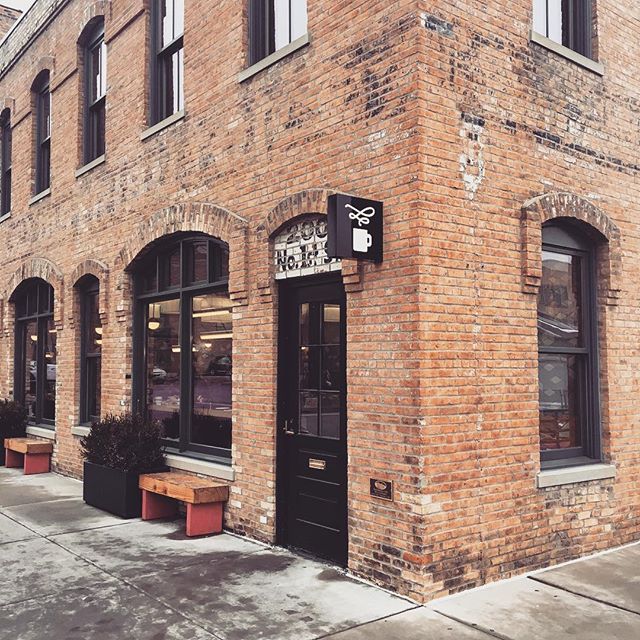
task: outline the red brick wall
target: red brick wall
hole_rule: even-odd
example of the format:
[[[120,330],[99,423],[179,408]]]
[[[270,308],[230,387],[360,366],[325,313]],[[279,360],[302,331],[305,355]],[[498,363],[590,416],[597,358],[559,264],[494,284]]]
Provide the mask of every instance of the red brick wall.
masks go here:
[[[638,245],[633,203],[637,202],[636,51],[629,52],[635,22],[617,19],[632,12],[631,2],[600,3],[599,49],[606,71],[603,79],[529,42],[530,1],[441,4],[419,0],[355,2],[309,1],[310,45],[242,84],[236,76],[246,65],[246,13],[237,0],[187,2],[185,42],[186,118],[143,142],[139,137],[146,128],[148,23],[144,0],[71,1],[0,79],[0,98],[13,108],[13,215],[0,225],[2,320],[0,392],[12,390],[13,312],[9,297],[21,278],[41,274],[54,285],[59,333],[56,469],[76,476],[82,471],[77,438],[70,434],[78,419],[78,326],[73,284],[86,271],[100,277],[103,294],[103,410],[122,411],[131,401],[131,285],[125,269],[146,244],[177,230],[205,230],[231,244],[231,293],[237,304],[234,319],[234,466],[236,475],[225,523],[232,529],[268,541],[274,540],[277,301],[269,239],[284,222],[300,214],[325,211],[326,195],[339,190],[385,201],[385,263],[361,268],[346,262],[342,273],[348,290],[348,391],[350,567],[355,573],[421,600],[638,538],[638,438],[636,320]],[[588,200],[620,229],[617,261],[623,271],[617,305],[600,304],[605,458],[618,466],[616,479],[543,491],[535,489],[538,470],[536,298],[523,284],[535,271],[535,245],[525,245],[522,206],[534,196],[557,191],[570,193],[575,207]],[[77,179],[81,83],[75,42],[91,17],[104,10],[108,48],[107,149],[106,162]],[[52,67],[52,195],[29,207],[32,147],[31,82],[44,65]],[[394,480],[395,502],[379,502],[369,496],[370,477]],[[523,255],[534,261],[523,271]]]

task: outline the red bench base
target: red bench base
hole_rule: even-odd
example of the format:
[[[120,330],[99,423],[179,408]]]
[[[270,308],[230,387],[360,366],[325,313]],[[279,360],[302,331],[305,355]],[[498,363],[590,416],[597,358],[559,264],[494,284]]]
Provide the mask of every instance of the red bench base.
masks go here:
[[[24,467],[24,475],[47,473],[50,471],[50,454],[45,453],[35,454],[23,454],[9,449],[5,449],[5,466],[9,468],[17,468]]]
[[[223,525],[223,502],[193,504],[187,503],[186,535],[190,537],[221,533]],[[171,498],[145,490],[142,490],[142,520],[150,520],[176,517],[178,502]]]

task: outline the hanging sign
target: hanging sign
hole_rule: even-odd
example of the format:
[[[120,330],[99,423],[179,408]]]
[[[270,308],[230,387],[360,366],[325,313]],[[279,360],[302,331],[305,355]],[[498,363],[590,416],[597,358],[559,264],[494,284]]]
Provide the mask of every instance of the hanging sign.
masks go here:
[[[328,200],[328,222],[327,255],[332,258],[349,258],[372,261],[378,263],[383,261],[383,202],[345,195],[331,195]]]

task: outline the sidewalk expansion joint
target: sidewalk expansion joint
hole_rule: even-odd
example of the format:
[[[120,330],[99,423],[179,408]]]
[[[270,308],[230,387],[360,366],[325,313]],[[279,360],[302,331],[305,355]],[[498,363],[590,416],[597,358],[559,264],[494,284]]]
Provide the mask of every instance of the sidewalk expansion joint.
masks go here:
[[[629,613],[640,616],[640,612],[621,605],[616,604],[595,596],[585,594],[578,591],[549,582],[538,576],[529,576],[528,579],[558,590],[595,602]]]

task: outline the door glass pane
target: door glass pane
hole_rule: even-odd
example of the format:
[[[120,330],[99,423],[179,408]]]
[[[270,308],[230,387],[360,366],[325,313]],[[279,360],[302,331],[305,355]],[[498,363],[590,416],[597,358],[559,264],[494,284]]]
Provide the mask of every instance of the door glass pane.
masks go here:
[[[147,360],[146,364],[147,396],[147,408],[150,419],[162,421],[165,431],[165,438],[179,440],[180,378],[180,354],[179,337],[180,305],[179,299],[147,304]]]
[[[299,404],[300,408],[299,423],[299,433],[303,435],[318,435],[318,423],[319,397],[317,392],[304,391],[299,393]]]
[[[320,343],[320,332],[319,314],[321,305],[317,303],[304,303],[299,306],[300,345],[316,345]]]
[[[316,390],[319,388],[320,370],[320,347],[315,347],[300,346],[299,379],[299,389]]]
[[[340,350],[340,346],[332,346],[328,347],[322,347],[322,361],[321,384],[323,390],[329,390],[336,391],[341,390],[341,379],[343,374]]]
[[[43,418],[49,420],[55,420],[56,392],[56,373],[57,351],[57,331],[54,324],[53,319],[47,319],[45,326],[45,348],[44,352],[46,373],[43,406]]]
[[[321,397],[320,428],[320,436],[328,438],[340,438],[340,411],[341,393],[332,393],[322,392]]]
[[[323,311],[323,336],[322,340],[323,344],[340,344],[341,335],[340,334],[341,310],[340,305],[330,304],[325,304]]]
[[[538,300],[538,330],[539,346],[544,347],[552,346],[559,347],[577,347],[582,346],[581,326],[582,304],[581,288],[582,266],[582,259],[578,256],[565,254],[549,251],[542,251],[542,280]]]
[[[552,354],[539,354],[539,386],[541,450],[561,449],[581,446],[581,436],[579,428],[581,417],[581,393],[580,382],[582,374],[583,363],[580,356]]]
[[[35,420],[36,412],[37,361],[38,341],[38,330],[36,321],[29,321],[24,324],[24,352],[25,356],[24,369],[24,402],[30,420]]]
[[[229,295],[225,292],[193,297],[192,337],[193,403],[191,442],[198,444],[230,449],[232,437],[232,314]]]

